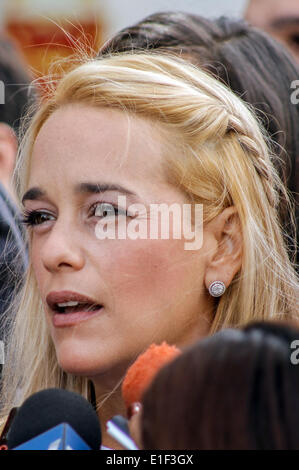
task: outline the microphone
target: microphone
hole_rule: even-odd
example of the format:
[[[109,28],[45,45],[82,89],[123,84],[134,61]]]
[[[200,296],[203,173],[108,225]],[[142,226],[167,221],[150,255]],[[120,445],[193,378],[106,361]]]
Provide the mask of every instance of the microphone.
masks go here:
[[[150,384],[160,369],[166,365],[166,364],[175,359],[182,351],[174,345],[169,345],[164,341],[159,345],[153,343],[142,353],[138,356],[134,363],[129,367],[122,383],[122,396],[128,411],[130,406],[135,402],[142,402],[142,397],[146,389]]]
[[[101,442],[101,431],[99,419],[92,405],[84,398],[79,394],[65,390],[52,388],[41,391],[34,394],[27,399],[18,410],[9,430],[7,437],[7,441],[8,449],[15,450],[100,450]]]
[[[128,425],[128,421],[123,417],[119,415],[115,415],[111,420],[109,420],[106,424],[107,433],[123,446],[125,449],[132,450],[139,450],[135,443],[131,438]]]

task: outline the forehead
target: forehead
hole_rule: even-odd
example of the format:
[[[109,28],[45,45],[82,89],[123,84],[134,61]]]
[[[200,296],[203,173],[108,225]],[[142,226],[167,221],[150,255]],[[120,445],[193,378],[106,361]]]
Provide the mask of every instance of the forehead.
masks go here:
[[[47,120],[42,127],[34,143],[31,161],[31,173],[41,176],[46,169],[54,174],[59,169],[66,171],[70,177],[79,172],[81,177],[94,172],[109,175],[123,174],[129,177],[137,178],[152,174],[159,178],[161,174],[164,146],[164,139],[156,124],[144,118],[118,110],[73,104],[64,106],[56,110]]]
[[[246,18],[255,25],[260,26],[267,26],[271,25],[279,19],[284,18],[299,18],[299,5],[298,0],[287,0],[283,1],[279,0],[251,0],[246,14]]]

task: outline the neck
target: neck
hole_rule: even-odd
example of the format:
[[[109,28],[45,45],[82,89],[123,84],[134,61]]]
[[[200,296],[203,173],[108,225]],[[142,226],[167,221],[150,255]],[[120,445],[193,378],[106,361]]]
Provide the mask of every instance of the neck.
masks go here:
[[[102,433],[102,445],[117,450],[122,450],[123,448],[120,444],[107,434],[106,428],[106,424],[113,416],[118,415],[126,416],[126,408],[122,398],[121,389],[121,385],[122,379],[118,378],[124,376],[117,374],[118,379],[114,379],[111,377],[106,377],[102,376],[92,379],[95,391],[97,407],[97,411],[101,425]]]

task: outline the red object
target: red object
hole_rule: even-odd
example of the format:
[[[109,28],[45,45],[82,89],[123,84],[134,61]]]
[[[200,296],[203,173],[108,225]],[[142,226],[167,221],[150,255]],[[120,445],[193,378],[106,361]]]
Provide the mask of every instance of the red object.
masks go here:
[[[182,351],[175,346],[171,346],[164,342],[160,345],[152,344],[145,352],[138,357],[128,370],[122,384],[122,396],[127,408],[135,402],[142,402],[142,396],[146,389],[150,384],[157,373],[163,366],[175,358]]]

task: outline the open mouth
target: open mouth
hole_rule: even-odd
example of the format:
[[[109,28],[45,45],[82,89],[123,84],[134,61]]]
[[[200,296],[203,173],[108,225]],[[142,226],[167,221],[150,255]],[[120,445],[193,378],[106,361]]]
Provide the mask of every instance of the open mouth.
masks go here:
[[[62,327],[73,326],[79,323],[90,319],[96,316],[101,312],[104,311],[104,304],[97,304],[95,298],[93,298],[77,292],[66,290],[62,290],[60,291],[51,291],[46,297],[46,301],[49,308],[52,313],[52,321],[55,327]]]
[[[99,305],[93,304],[74,301],[69,301],[67,302],[59,303],[55,303],[54,308],[55,313],[64,314],[74,313],[81,312],[93,312],[102,308],[102,305],[98,304]]]

